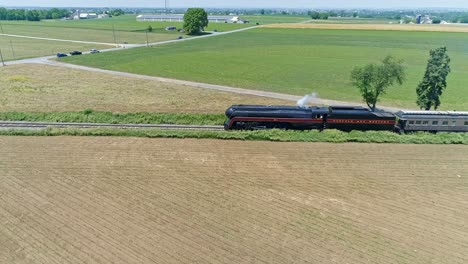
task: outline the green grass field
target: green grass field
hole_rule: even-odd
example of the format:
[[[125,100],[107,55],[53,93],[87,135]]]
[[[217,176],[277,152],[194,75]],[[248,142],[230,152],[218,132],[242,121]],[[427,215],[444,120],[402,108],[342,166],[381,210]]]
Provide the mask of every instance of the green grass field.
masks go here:
[[[75,20],[47,20],[38,22],[18,21],[0,21],[0,33],[9,34],[61,39],[86,41],[110,43],[146,43],[146,35],[145,30],[151,25],[153,31],[148,34],[149,42],[155,42],[173,39],[180,35],[185,35],[176,31],[165,31],[166,26],[175,26],[179,29],[182,28],[182,22],[138,22],[135,15],[127,15],[120,17],[116,17],[105,19]],[[238,24],[210,23],[206,31],[216,30],[220,32],[232,30],[252,26],[248,24]]]
[[[448,88],[442,99],[442,109],[468,109],[468,94],[466,86],[468,79],[468,53],[468,35],[459,33],[345,30],[291,29],[272,29],[263,28],[234,34],[149,48],[143,48],[103,54],[93,57],[88,56],[65,58],[67,62],[114,70],[218,84],[299,95],[317,92],[321,98],[355,101],[361,101],[358,91],[350,85],[349,77],[353,66],[376,62],[389,54],[404,59],[408,75],[408,79],[403,86],[391,88],[386,96],[382,97],[382,105],[410,108],[415,108],[415,89],[424,72],[430,48],[447,45],[452,61],[452,71],[448,80]]]
[[[0,36],[0,49],[2,53],[4,61],[8,61],[29,58],[44,56],[54,55],[59,52],[63,53],[67,53],[74,50],[80,50],[85,51],[94,48],[100,49],[107,48],[112,48],[112,46],[103,45],[87,44],[76,43],[68,42],[62,42],[42,40],[29,39],[12,37]]]

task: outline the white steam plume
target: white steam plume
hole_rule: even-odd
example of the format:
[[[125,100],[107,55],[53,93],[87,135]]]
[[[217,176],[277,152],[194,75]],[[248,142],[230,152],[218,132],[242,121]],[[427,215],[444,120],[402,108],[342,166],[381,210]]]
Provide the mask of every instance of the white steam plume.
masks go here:
[[[318,97],[316,93],[312,93],[312,94],[304,96],[304,97],[297,101],[297,105],[301,107],[305,107],[309,104],[315,101]]]

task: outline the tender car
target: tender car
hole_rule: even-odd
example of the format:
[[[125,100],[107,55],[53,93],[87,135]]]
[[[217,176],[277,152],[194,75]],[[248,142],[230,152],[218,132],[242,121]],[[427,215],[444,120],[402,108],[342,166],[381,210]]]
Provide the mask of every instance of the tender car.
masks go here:
[[[63,57],[67,57],[69,55],[62,53],[57,53],[56,57],[57,56],[59,58]]]
[[[80,55],[83,53],[79,51],[73,51],[69,53],[71,54],[69,55]]]
[[[90,53],[99,53],[100,51],[96,49],[92,49],[91,48]]]

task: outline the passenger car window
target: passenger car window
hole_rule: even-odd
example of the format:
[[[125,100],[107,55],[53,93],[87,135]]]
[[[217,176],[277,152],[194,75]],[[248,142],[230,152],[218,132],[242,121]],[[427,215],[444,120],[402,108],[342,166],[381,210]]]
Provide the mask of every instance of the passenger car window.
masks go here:
[[[416,121],[416,124],[420,125],[421,123],[421,121]]]
[[[448,126],[448,121],[443,121],[442,125],[444,126]]]
[[[468,121],[465,121],[464,124],[466,126],[468,126]]]
[[[414,121],[409,121],[410,126],[411,125],[414,125]]]
[[[423,124],[424,125],[428,125],[429,123],[429,121],[423,121],[422,125]]]
[[[434,121],[433,120],[432,125],[438,125],[438,121]]]

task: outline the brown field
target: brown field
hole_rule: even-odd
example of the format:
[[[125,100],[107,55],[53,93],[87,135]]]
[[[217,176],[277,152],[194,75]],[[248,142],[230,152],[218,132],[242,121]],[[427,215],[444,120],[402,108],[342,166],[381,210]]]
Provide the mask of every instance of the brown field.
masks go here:
[[[268,98],[222,92],[148,80],[135,79],[100,73],[42,65],[14,65],[0,68],[0,111],[27,111],[32,112],[81,111],[88,108],[100,111],[125,112],[177,112],[200,113],[223,113],[231,104],[290,104],[295,102],[272,99]]]
[[[315,144],[229,141],[86,137],[0,137],[0,263],[262,263],[468,263],[468,147],[455,145]]]
[[[468,32],[468,26],[460,25],[420,25],[402,24],[404,25],[396,24],[301,24],[297,23],[297,24],[290,23],[288,24],[274,24],[264,25],[261,27],[272,28],[290,28],[309,29],[307,28],[316,29],[335,29],[364,30],[379,30],[402,31],[419,31],[442,32],[460,32],[464,33]]]

